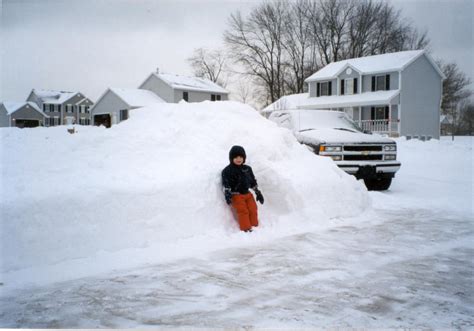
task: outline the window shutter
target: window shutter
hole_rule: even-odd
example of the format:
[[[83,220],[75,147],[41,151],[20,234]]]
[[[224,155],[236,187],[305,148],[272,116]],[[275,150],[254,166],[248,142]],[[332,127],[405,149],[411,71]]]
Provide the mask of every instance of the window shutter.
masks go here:
[[[342,95],[344,95],[344,91],[345,92],[344,90],[345,86],[344,87],[345,80],[343,79],[341,79],[340,84],[341,84],[340,93]]]
[[[374,120],[375,118],[375,107],[371,107],[371,120]]]
[[[385,106],[385,119],[387,119],[388,121],[389,117],[389,106]]]
[[[388,73],[386,76],[386,85],[385,83],[386,87],[386,90],[390,90],[390,76]]]
[[[318,81],[316,89],[317,93],[317,97],[321,96],[320,95],[320,84]]]
[[[333,82],[329,81],[328,86],[328,95],[331,96],[332,94],[332,83]]]
[[[358,90],[358,84],[357,86],[358,82],[358,79],[356,78],[354,78],[353,91],[354,94],[356,94]]]
[[[371,91],[375,91],[375,87],[376,77],[374,76],[372,76],[372,78]]]

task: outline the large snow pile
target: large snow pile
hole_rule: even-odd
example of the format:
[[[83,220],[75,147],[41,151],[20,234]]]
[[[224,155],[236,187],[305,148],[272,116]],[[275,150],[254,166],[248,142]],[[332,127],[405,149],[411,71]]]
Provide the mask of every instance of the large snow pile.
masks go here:
[[[328,159],[314,155],[296,141],[290,132],[265,119],[250,107],[234,102],[205,102],[198,104],[160,104],[132,111],[128,120],[109,129],[79,126],[75,134],[69,134],[65,127],[41,128],[23,130],[8,128],[0,130],[1,152],[1,237],[3,282],[12,282],[64,279],[117,268],[161,261],[179,256],[239,245],[246,245],[328,225],[336,218],[358,215],[370,205],[370,199],[363,184],[341,171]],[[220,172],[228,163],[228,150],[235,144],[245,146],[247,153],[247,164],[252,166],[266,201],[259,209],[261,226],[250,235],[239,232],[237,223],[222,194]]]

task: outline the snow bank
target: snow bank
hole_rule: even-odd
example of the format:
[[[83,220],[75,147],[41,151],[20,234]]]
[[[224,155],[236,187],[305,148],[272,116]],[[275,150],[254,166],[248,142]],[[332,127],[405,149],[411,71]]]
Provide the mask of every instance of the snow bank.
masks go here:
[[[398,210],[403,206],[403,208],[422,208],[432,210],[455,217],[473,219],[474,212],[473,201],[473,181],[474,177],[473,156],[474,137],[455,137],[454,141],[449,137],[443,137],[439,140],[422,141],[415,139],[407,140],[403,137],[397,139],[397,158],[401,161],[402,165],[393,182],[389,191],[385,192],[371,192],[370,194],[373,198],[374,206],[379,205],[386,209],[390,208]]]
[[[141,263],[152,263],[183,254],[252,243],[279,237],[330,223],[330,219],[358,215],[370,205],[370,199],[363,185],[337,168],[329,159],[314,155],[296,141],[290,132],[265,119],[250,107],[234,102],[160,104],[132,111],[128,120],[109,129],[94,127],[78,127],[75,134],[68,134],[65,127],[39,128],[27,130],[8,128],[0,130],[1,152],[1,212],[2,272],[4,281],[34,281],[42,277],[52,279],[53,273],[71,270],[71,277]],[[259,207],[261,227],[251,235],[240,233],[232,212],[225,203],[221,188],[220,172],[228,163],[228,151],[235,143],[244,146],[247,152],[247,164],[252,165],[265,199],[265,205]]]

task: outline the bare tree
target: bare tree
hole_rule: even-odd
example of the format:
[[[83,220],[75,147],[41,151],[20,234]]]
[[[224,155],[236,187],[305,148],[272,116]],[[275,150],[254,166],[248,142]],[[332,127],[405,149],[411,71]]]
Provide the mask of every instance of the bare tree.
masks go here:
[[[455,134],[458,134],[462,125],[463,118],[461,115],[461,110],[462,106],[471,95],[472,91],[468,89],[468,86],[471,82],[469,78],[461,71],[459,69],[456,63],[444,63],[438,60],[438,64],[445,76],[443,83],[443,92],[441,108],[442,114],[447,115],[451,122],[453,140]]]
[[[224,78],[224,74],[226,66],[226,56],[222,50],[215,50],[211,51],[203,48],[195,49],[193,55],[187,59],[193,70],[195,76],[205,78],[222,86],[225,87],[228,81]]]
[[[282,37],[284,25],[284,20],[286,4],[280,1],[275,2],[266,2],[261,4],[252,11],[247,19],[243,18],[240,12],[232,14],[229,21],[229,28],[224,34],[225,43],[229,48],[234,59],[246,69],[247,74],[255,77],[261,84],[264,88],[266,96],[269,102],[273,102],[284,95],[284,86],[283,81],[284,71]]]
[[[308,21],[308,17],[306,10],[310,5],[310,0],[300,0],[291,4],[285,18],[285,25],[283,39],[283,48],[285,49],[287,56],[285,63],[287,69],[284,81],[286,90],[291,93],[300,93],[304,92],[304,80],[316,70],[315,63],[309,59],[312,50],[311,37],[311,27]]]
[[[474,104],[471,100],[467,101],[467,99],[465,103],[464,101],[461,107],[461,120],[463,132],[461,133],[468,135],[474,135]]]

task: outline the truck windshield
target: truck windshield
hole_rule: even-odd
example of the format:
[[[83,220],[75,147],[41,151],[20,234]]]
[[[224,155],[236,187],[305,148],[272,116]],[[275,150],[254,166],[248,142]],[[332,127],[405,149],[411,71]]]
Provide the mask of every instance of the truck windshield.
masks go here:
[[[358,124],[351,120],[345,116],[341,116],[340,118],[352,129],[356,131],[363,132],[363,131]]]
[[[343,112],[335,111],[299,110],[301,111],[292,113],[292,122],[295,129],[300,132],[323,129],[344,129],[359,132],[363,132],[363,130]]]

